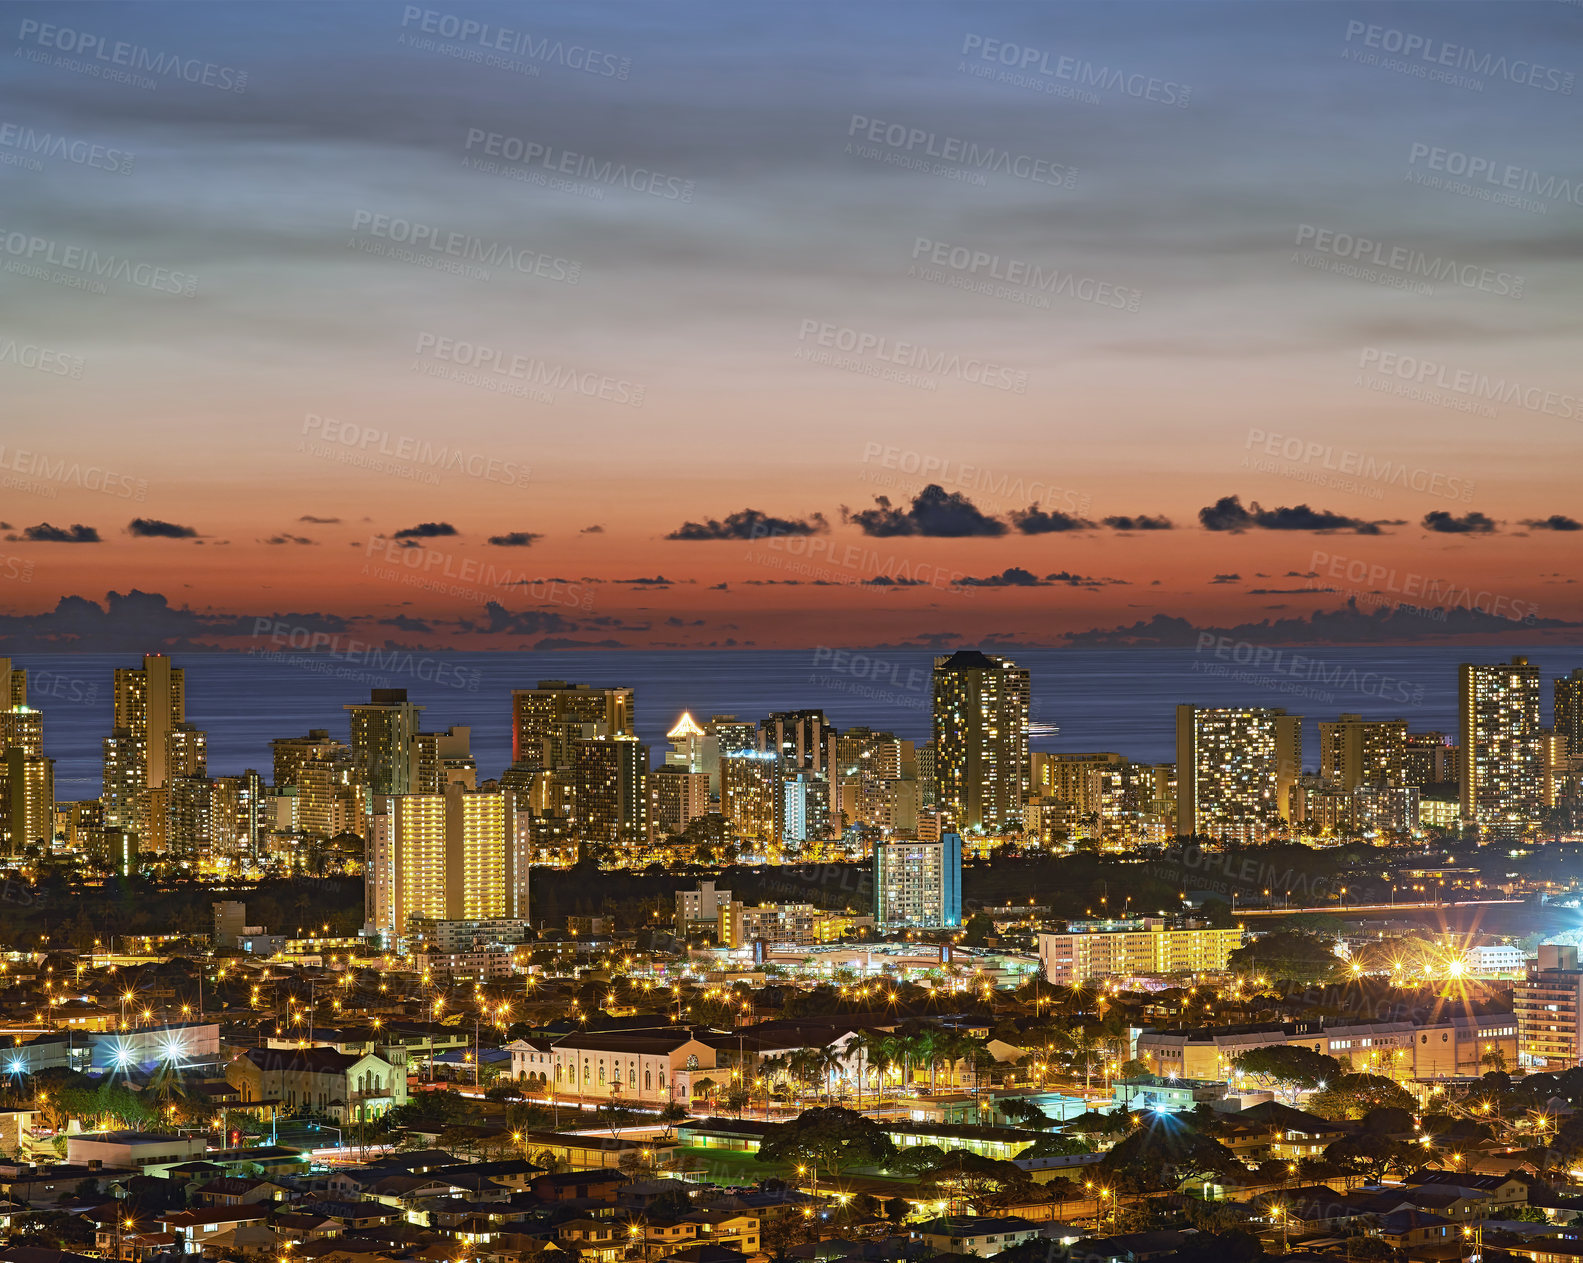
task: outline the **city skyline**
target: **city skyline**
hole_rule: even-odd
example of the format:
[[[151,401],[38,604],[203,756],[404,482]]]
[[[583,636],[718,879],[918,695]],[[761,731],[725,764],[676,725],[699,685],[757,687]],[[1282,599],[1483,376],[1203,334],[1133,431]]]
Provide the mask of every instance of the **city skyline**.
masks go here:
[[[851,644],[907,644],[942,630],[966,644],[1186,643],[1207,627],[1295,644],[1570,639],[1583,617],[1570,568],[1583,508],[1575,492],[1578,191],[1568,179],[1582,23],[1568,6],[1076,8],[934,7],[909,15],[815,6],[821,22],[699,5],[661,24],[626,10],[390,7],[169,9],[133,4],[15,8],[8,26],[0,151],[12,190],[0,250],[18,304],[0,327],[8,402],[0,633],[14,649],[248,647],[262,618],[369,642],[458,648],[780,647],[824,643],[837,623]],[[1396,605],[1446,607],[1444,621],[1387,613]],[[1386,64],[1405,35],[1424,47],[1412,64]]]

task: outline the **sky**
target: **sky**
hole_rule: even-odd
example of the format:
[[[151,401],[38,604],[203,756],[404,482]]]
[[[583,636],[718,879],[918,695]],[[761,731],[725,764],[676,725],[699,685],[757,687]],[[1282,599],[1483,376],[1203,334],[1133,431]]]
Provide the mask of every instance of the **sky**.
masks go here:
[[[1192,643],[1205,633],[1294,643],[1571,640],[1583,619],[1577,576],[1583,170],[1577,162],[1583,7],[1570,3],[1278,4],[154,4],[0,4],[0,635],[14,648],[242,647],[286,633],[454,648]]]

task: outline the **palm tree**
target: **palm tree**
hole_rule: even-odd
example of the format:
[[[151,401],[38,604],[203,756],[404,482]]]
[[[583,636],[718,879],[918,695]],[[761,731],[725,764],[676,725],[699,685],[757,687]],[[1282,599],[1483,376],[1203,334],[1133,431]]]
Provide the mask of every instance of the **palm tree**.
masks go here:
[[[859,1059],[858,1090],[858,1109],[862,1108],[864,1080],[867,1071],[876,1065],[880,1066],[881,1082],[883,1078],[883,1066],[888,1055],[887,1040],[883,1034],[866,1031],[859,1031],[851,1045],[856,1049]]]
[[[934,1028],[926,1028],[911,1036],[910,1039],[920,1064],[928,1063],[931,1093],[935,1089],[937,1064],[940,1056],[944,1032]]]

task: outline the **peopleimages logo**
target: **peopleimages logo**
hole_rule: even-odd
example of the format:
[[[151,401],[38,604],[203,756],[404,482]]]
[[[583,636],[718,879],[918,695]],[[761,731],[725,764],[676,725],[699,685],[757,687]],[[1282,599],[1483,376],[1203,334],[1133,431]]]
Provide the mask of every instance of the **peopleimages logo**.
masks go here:
[[[595,185],[620,187],[666,200],[690,203],[694,196],[695,182],[640,166],[631,166],[557,148],[534,139],[469,128],[466,133],[464,166],[492,174],[517,174],[531,182],[547,182],[553,177],[568,177]],[[486,162],[485,158],[500,159],[496,162]]]
[[[1397,461],[1378,458],[1371,454],[1293,435],[1275,434],[1256,427],[1249,429],[1244,449],[1293,464],[1313,465],[1346,477],[1396,486],[1415,492],[1465,502],[1472,500],[1475,483],[1460,477]],[[1242,466],[1252,467],[1246,457]]]
[[[1471,370],[1453,368],[1445,364],[1407,354],[1375,348],[1363,348],[1358,367],[1424,390],[1441,390],[1476,400],[1517,407],[1562,419],[1575,420],[1583,415],[1583,401],[1578,397]]]
[[[1497,296],[1518,299],[1523,296],[1525,281],[1523,276],[1429,254],[1413,248],[1386,243],[1364,236],[1303,224],[1297,228],[1295,244],[1311,251],[1355,263],[1359,263],[1445,284],[1451,284]]]
[[[365,455],[371,459],[385,458],[436,474],[452,473],[479,478],[509,487],[527,487],[531,473],[529,466],[418,437],[394,435],[389,431],[308,412],[304,418],[300,431],[304,438]]]
[[[1188,105],[1193,90],[1186,85],[1141,74],[1131,73],[1106,65],[1097,65],[1083,58],[1051,54],[1048,50],[968,33],[964,38],[961,55],[998,65],[1021,75],[1035,75],[1067,82],[1075,87],[1119,92],[1136,99],[1182,108]]]
[[[437,256],[572,284],[579,283],[582,263],[530,249],[482,238],[474,234],[446,230],[433,225],[359,208],[353,214],[352,230],[364,238],[354,238],[349,244],[358,247],[374,246],[370,253],[388,253],[393,257],[432,267],[432,259]]]
[[[555,65],[601,77],[625,80],[629,77],[631,59],[604,52],[573,42],[566,42],[443,12],[409,5],[404,7],[401,27],[491,52]]]
[[[1431,66],[1440,67],[1570,96],[1574,90],[1575,76],[1572,72],[1542,65],[1529,60],[1479,52],[1469,47],[1399,29],[1353,20],[1347,21],[1345,42]]]
[[[1408,179],[1432,187],[1445,187],[1454,192],[1497,192],[1514,196],[1523,195],[1548,201],[1563,201],[1583,208],[1583,185],[1571,179],[1468,152],[1414,142],[1410,146]],[[1463,181],[1466,188],[1453,182]]]
[[[850,119],[848,135],[897,153],[924,159],[933,159],[973,171],[1007,175],[1057,187],[1075,188],[1078,168],[1051,160],[1011,151],[894,122],[853,114]]]
[[[966,382],[1019,393],[1027,393],[1027,371],[1014,370],[974,357],[947,351],[939,351],[914,343],[813,319],[804,319],[800,325],[798,340],[826,350],[845,353],[860,359],[870,359],[896,368],[929,375],[953,377]]]
[[[106,278],[160,292],[189,297],[195,295],[198,278],[194,275],[136,261],[114,254],[102,255],[96,250],[20,231],[10,231],[0,225],[0,254],[12,257],[5,270],[52,279],[49,268],[56,267],[77,275],[69,280],[76,287],[105,293],[103,282]]]
[[[17,123],[0,123],[0,146],[12,152],[35,169],[40,166],[30,160],[41,158],[61,160],[115,174],[129,175],[133,171],[134,157],[131,153],[93,142],[46,131],[42,132]]]
[[[1047,266],[1009,258],[987,251],[916,236],[911,257],[961,275],[951,280],[971,278],[1040,294],[1046,294],[1134,312],[1138,310],[1141,294],[1138,290]],[[1001,297],[999,288],[989,284],[984,291]],[[955,288],[973,288],[956,283]]]
[[[109,41],[104,36],[26,18],[19,24],[18,41],[65,55],[57,60],[68,68],[83,70],[98,77],[114,80],[140,73],[238,93],[244,92],[247,82],[247,72],[231,67],[180,56],[121,41]],[[145,81],[148,86],[158,86],[159,79]],[[28,54],[28,60],[40,60],[39,56]]]

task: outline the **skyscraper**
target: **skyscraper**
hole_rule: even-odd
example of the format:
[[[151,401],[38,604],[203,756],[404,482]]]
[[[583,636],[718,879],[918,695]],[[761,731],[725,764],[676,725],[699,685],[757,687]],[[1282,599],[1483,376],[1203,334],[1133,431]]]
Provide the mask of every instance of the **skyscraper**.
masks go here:
[[[692,718],[690,714],[685,711],[665,737],[672,747],[664,756],[664,765],[668,767],[678,767],[691,772],[704,772],[704,740],[707,733]]]
[[[1554,731],[1568,742],[1568,754],[1574,758],[1583,757],[1583,667],[1572,670],[1569,676],[1558,677],[1554,686]]]
[[[15,855],[28,846],[48,847],[54,835],[55,794],[54,785],[54,760],[41,754],[31,753],[20,746],[10,746],[0,757],[0,771],[5,779],[0,784],[0,836],[6,854]]]
[[[656,839],[683,832],[691,821],[709,812],[708,774],[702,770],[694,771],[680,765],[666,764],[653,770],[649,777],[652,829]]]
[[[114,729],[126,731],[139,751],[143,764],[142,787],[149,789],[164,787],[167,775],[168,735],[172,727],[185,721],[184,670],[173,666],[170,659],[163,655],[144,655],[142,668],[117,668],[114,673]]]
[[[1017,667],[1008,659],[965,649],[935,660],[933,676],[933,736],[935,767],[935,805],[959,831],[997,833],[1020,822],[1030,783],[1028,728],[1031,685],[1029,671]]]
[[[577,740],[572,743],[573,811],[578,836],[585,841],[631,847],[643,844],[648,838],[648,789],[649,747],[630,736],[615,738],[601,737]]]
[[[551,768],[571,766],[573,742],[591,738],[621,738],[634,736],[634,689],[625,686],[601,687],[545,679],[535,688],[512,691],[512,760],[536,767]]]
[[[382,800],[373,820],[366,846],[365,891],[366,929],[392,946],[406,934],[410,917],[419,916],[438,921],[526,918],[528,907],[528,816],[517,809],[513,795],[497,790],[470,791],[455,783],[442,794],[396,795]]]
[[[0,657],[0,711],[9,710],[16,707],[26,707],[28,703],[27,688],[27,671],[23,668],[15,667],[10,657]]]
[[[877,844],[874,854],[875,917],[881,928],[913,926],[943,928],[961,925],[961,837],[949,831],[936,842],[902,841]]]
[[[412,767],[410,774],[412,793],[442,793],[453,780],[472,790],[477,785],[476,762],[470,752],[471,727],[453,726],[442,732],[415,734],[410,752]]]
[[[11,748],[20,748],[30,754],[39,755],[43,753],[42,739],[43,713],[20,703],[5,709],[0,709],[0,754]]]
[[[1480,825],[1513,828],[1537,819],[1545,801],[1545,772],[1540,744],[1540,669],[1519,655],[1504,665],[1462,664],[1460,668],[1459,727],[1462,756],[1461,797],[1463,819]]]
[[[369,792],[374,795],[404,794],[412,791],[413,764],[412,749],[418,730],[422,707],[408,701],[406,689],[372,689],[369,703],[345,705],[350,717],[350,748]]]
[[[207,735],[205,731],[185,723],[179,723],[171,726],[166,735],[166,768],[167,780],[185,777],[205,776],[207,769]]]
[[[1204,834],[1221,839],[1245,842],[1265,841],[1284,831],[1291,819],[1291,794],[1300,774],[1301,719],[1278,708],[1202,708],[1185,704],[1177,706],[1178,835]]]
[[[145,741],[126,728],[117,728],[103,740],[103,780],[102,785],[103,823],[106,828],[118,828],[141,834],[145,827],[147,762],[144,751]]]
[[[1365,720],[1358,714],[1342,714],[1337,721],[1322,721],[1318,724],[1320,737],[1320,775],[1348,792],[1361,785],[1404,784],[1406,776],[1405,748],[1407,720]]]
[[[777,845],[782,837],[784,801],[780,788],[778,761],[774,753],[749,750],[720,757],[721,811],[736,837]]]
[[[778,755],[783,772],[809,771],[826,773],[830,766],[832,741],[836,733],[819,708],[771,713],[757,728],[757,749]]]

